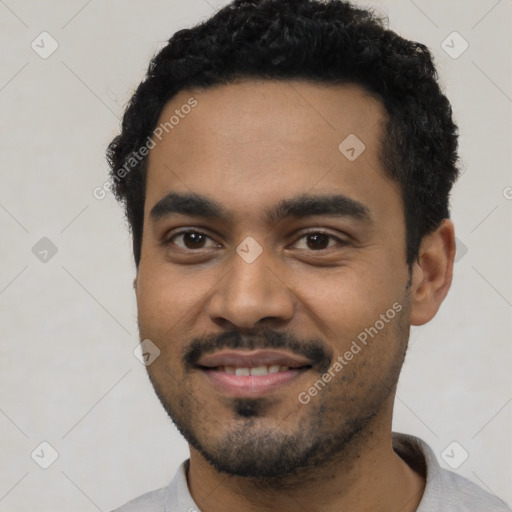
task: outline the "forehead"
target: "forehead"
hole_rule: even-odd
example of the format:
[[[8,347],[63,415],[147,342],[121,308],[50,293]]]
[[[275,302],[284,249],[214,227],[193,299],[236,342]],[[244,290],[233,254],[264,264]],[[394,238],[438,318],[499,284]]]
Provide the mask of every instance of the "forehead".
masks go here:
[[[379,189],[385,195],[388,189],[396,195],[396,186],[383,173],[379,158],[385,113],[382,103],[354,84],[330,85],[299,81],[246,80],[240,82],[203,89],[182,90],[162,110],[156,129],[160,128],[159,137],[152,136],[155,144],[149,153],[145,215],[164,196],[171,191],[194,192],[212,197],[236,210],[249,212],[277,202],[283,198],[316,191],[325,193],[337,191],[361,201],[368,193]]]

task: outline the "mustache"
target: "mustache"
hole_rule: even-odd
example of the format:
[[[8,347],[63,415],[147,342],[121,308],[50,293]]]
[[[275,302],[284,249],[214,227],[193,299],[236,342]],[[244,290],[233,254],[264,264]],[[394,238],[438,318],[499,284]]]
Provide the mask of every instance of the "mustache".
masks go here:
[[[314,368],[316,367],[319,373],[325,373],[330,366],[333,356],[332,350],[327,348],[321,340],[315,338],[301,341],[290,333],[266,329],[253,334],[242,334],[237,331],[228,331],[218,334],[212,334],[194,338],[183,348],[182,357],[185,367],[189,370],[195,368],[200,358],[205,355],[224,349],[240,349],[244,350],[267,349],[282,349],[306,357]]]

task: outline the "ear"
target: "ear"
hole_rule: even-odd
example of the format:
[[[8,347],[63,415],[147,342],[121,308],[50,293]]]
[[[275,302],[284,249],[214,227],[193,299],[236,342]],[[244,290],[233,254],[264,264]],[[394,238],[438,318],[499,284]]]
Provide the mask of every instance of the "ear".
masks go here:
[[[136,276],[133,282],[133,287],[136,291],[137,285],[137,278]]]
[[[453,223],[448,219],[444,219],[438,228],[423,239],[419,250],[418,257],[412,268],[412,279],[410,291],[411,303],[411,325],[422,325],[428,322],[434,317],[447,294],[452,281],[454,259],[456,250],[454,228]]]

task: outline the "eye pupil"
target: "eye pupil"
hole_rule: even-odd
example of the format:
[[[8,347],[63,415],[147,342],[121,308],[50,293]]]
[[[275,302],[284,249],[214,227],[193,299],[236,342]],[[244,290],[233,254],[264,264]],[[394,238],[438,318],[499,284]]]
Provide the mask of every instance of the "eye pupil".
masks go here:
[[[325,234],[321,233],[316,233],[312,234],[307,234],[307,243],[309,248],[314,249],[323,249],[328,246],[329,236]]]
[[[183,240],[185,244],[188,248],[194,248],[201,247],[203,246],[205,241],[205,237],[203,234],[195,232],[188,232],[183,234]]]

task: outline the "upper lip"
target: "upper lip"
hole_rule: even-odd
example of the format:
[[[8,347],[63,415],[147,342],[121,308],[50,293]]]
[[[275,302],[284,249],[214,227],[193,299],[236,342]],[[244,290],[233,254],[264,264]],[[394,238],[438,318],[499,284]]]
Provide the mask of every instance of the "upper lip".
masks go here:
[[[250,351],[244,350],[222,350],[211,354],[203,356],[197,361],[197,366],[211,368],[226,366],[245,368],[251,368],[261,366],[270,366],[274,365],[285,366],[292,368],[298,368],[312,365],[311,361],[301,356],[282,351],[270,350],[254,350]]]

